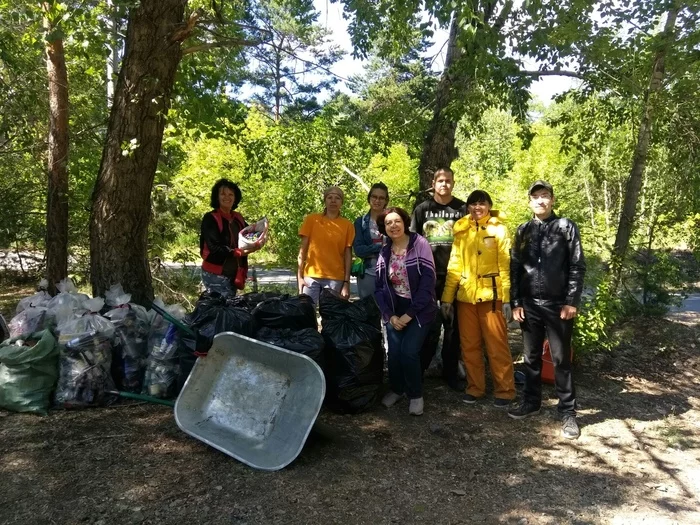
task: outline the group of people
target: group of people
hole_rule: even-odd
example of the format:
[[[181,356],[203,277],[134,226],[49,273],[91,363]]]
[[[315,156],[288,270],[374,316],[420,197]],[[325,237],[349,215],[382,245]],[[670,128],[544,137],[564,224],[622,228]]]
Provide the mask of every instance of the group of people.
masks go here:
[[[493,382],[493,405],[508,409],[508,416],[518,420],[538,413],[541,405],[541,379],[543,344],[548,339],[555,371],[555,385],[564,438],[575,439],[581,434],[576,420],[576,399],[571,366],[571,341],[573,325],[581,297],[585,265],[577,224],[554,213],[554,190],[548,182],[538,179],[527,192],[532,219],[518,227],[513,241],[488,192],[475,189],[464,202],[453,196],[454,173],[444,168],[434,172],[432,198],[416,206],[411,215],[402,208],[389,206],[389,189],[382,183],[373,184],[367,196],[369,210],[352,223],[340,215],[345,193],[337,186],[328,187],[323,194],[324,211],[308,215],[299,229],[300,243],[297,274],[298,292],[309,295],[317,304],[321,290],[327,287],[349,298],[353,252],[360,262],[354,266],[360,297],[374,296],[382,314],[388,346],[389,391],[381,401],[387,408],[408,397],[410,415],[423,414],[423,376],[435,353],[442,332],[443,340],[441,351],[444,379],[451,388],[464,391],[463,402],[473,406],[486,396],[484,344]],[[239,187],[223,178],[212,188],[212,211],[204,216],[200,241],[203,281],[207,288],[234,294],[247,265],[247,251],[238,249],[235,239],[245,222],[235,210],[242,196]],[[522,402],[517,406],[511,406],[516,396],[513,365],[508,343],[507,323],[513,319],[519,323],[523,334],[525,383]],[[458,366],[461,357],[466,369],[466,386],[459,380]]]

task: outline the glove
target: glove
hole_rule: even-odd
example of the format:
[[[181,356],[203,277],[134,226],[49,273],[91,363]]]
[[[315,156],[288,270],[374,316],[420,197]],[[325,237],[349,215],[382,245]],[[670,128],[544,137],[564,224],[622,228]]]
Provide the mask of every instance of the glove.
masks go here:
[[[446,303],[442,302],[440,307],[442,315],[444,319],[449,320],[450,323],[452,323],[454,315],[454,309],[452,304],[450,303]]]
[[[502,311],[503,315],[504,316],[507,323],[509,323],[514,320],[513,319],[512,309],[510,303],[503,303],[502,307]]]

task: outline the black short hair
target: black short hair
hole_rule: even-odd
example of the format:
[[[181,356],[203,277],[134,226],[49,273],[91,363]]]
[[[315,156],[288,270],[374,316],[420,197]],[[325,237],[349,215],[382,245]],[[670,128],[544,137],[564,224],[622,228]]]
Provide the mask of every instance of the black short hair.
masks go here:
[[[401,218],[404,223],[404,233],[409,235],[410,231],[410,224],[411,220],[409,215],[403,208],[397,207],[391,207],[386,209],[378,216],[377,220],[377,224],[379,232],[383,235],[387,235],[385,225],[385,219],[388,214],[393,213],[397,213]]]
[[[486,191],[477,189],[472,192],[468,197],[466,203],[468,205],[474,204],[480,202],[488,202],[489,206],[493,206],[492,200],[490,196]]]
[[[225,178],[222,178],[217,181],[212,188],[210,203],[212,209],[218,209],[220,205],[219,200],[219,192],[222,187],[227,188],[234,192],[235,201],[232,207],[232,211],[236,209],[242,200],[242,194],[239,186],[235,183]]]
[[[371,195],[374,190],[377,189],[384,191],[386,194],[387,200],[388,202],[389,194],[388,187],[382,182],[377,182],[379,183],[374,183],[371,187],[367,195],[367,202],[369,203],[371,200]]]

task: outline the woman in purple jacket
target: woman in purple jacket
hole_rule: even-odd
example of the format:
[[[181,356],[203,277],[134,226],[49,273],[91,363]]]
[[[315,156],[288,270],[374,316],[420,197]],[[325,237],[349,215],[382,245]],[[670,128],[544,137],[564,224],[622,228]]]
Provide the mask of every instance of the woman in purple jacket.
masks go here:
[[[388,350],[388,366],[390,389],[381,402],[387,407],[392,406],[405,395],[409,398],[409,414],[419,415],[423,414],[422,371],[420,360],[420,350],[437,310],[435,294],[435,269],[431,247],[425,238],[409,231],[410,217],[406,211],[398,207],[389,207],[377,218],[379,232],[389,238],[379,254],[376,267],[375,294],[387,330]]]

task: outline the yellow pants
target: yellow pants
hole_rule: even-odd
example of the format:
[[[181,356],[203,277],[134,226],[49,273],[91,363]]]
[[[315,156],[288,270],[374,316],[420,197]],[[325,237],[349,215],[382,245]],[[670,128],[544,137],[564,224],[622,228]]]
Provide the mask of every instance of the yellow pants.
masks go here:
[[[467,376],[467,386],[466,393],[476,397],[481,397],[485,395],[485,365],[482,348],[482,341],[485,342],[486,349],[494,385],[494,398],[511,400],[515,398],[514,372],[511,354],[509,348],[506,322],[502,312],[502,301],[496,301],[495,310],[491,301],[474,304],[457,302],[457,310],[462,357],[466,368]]]

